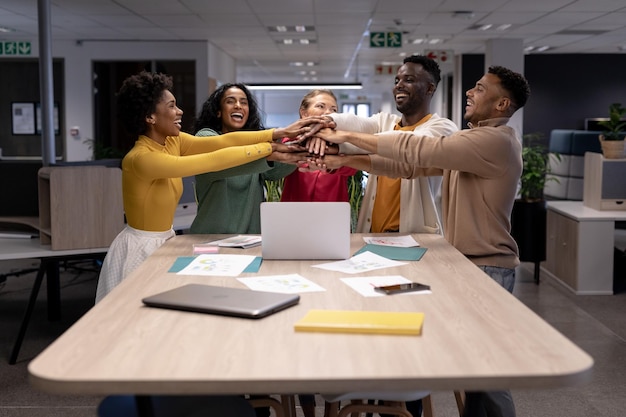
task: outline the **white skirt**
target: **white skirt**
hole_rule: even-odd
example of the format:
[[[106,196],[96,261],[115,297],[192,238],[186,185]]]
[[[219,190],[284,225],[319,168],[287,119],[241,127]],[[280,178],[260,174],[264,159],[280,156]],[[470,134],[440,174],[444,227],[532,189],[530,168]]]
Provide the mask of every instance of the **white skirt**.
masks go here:
[[[149,256],[166,241],[175,235],[173,229],[163,232],[152,232],[135,229],[127,225],[116,237],[112,243],[105,257],[100,273],[97,286],[96,298],[95,302],[97,303],[134,270]]]

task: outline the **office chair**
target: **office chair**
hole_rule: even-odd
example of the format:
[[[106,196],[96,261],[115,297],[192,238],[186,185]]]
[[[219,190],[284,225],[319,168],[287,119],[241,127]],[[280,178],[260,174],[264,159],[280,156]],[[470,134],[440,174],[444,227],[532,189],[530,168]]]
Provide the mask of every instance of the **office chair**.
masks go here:
[[[421,399],[423,407],[423,417],[434,417],[434,410],[431,397],[429,391],[412,391],[408,392],[358,392],[335,395],[321,395],[326,401],[324,417],[336,417],[359,416],[361,412],[370,415],[375,413],[405,417],[415,417],[406,409],[406,402]],[[464,392],[458,391],[454,391],[455,397],[460,417],[463,412],[465,399]],[[377,399],[379,403],[375,404],[370,403],[367,399]],[[341,407],[341,402],[350,400],[350,404]]]
[[[293,395],[280,395],[280,401],[270,396],[262,397],[249,398],[248,402],[255,408],[269,407],[274,411],[275,417],[286,417],[295,416],[295,399]]]

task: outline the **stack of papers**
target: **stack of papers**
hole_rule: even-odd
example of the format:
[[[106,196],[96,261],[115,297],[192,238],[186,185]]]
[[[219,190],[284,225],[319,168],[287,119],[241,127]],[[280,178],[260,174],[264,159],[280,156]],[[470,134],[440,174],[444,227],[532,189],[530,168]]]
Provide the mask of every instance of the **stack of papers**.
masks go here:
[[[208,245],[212,245],[222,247],[248,248],[260,245],[262,240],[261,236],[255,235],[239,235],[227,238],[206,243]]]

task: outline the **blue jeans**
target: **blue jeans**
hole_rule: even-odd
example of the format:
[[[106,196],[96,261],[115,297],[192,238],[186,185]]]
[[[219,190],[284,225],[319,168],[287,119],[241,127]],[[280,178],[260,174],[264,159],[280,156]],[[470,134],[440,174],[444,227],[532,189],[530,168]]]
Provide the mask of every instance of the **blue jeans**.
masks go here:
[[[512,293],[514,288],[515,280],[515,269],[506,268],[490,266],[478,266],[482,270],[500,285],[508,291]]]
[[[490,391],[486,392],[466,392],[466,399],[463,417],[515,417],[516,413],[512,397],[510,391]],[[504,288],[512,293],[515,282],[515,269],[487,266],[478,266],[482,270]]]

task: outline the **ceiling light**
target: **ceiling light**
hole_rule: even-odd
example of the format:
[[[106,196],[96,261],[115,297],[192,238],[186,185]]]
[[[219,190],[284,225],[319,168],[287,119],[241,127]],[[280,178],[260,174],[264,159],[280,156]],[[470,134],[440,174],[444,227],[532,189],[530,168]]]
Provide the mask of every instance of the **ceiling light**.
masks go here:
[[[510,29],[513,25],[508,23],[502,24],[481,23],[483,24],[478,24],[472,25],[467,29],[472,30],[476,30],[485,31],[490,30],[505,31]]]
[[[10,28],[6,27],[1,27],[0,25],[0,32],[2,33],[6,33],[15,32],[15,29]]]
[[[277,40],[276,42],[277,44],[288,45],[307,45],[316,43],[317,41],[316,39],[300,38],[302,39],[284,38],[286,39]]]
[[[438,38],[418,38],[411,41],[409,42],[416,45],[423,44],[432,44],[430,45],[438,44],[444,42],[444,39]]]
[[[460,11],[454,11],[452,15],[453,18],[472,19],[475,15],[474,12],[470,11],[458,10]]]
[[[303,83],[305,84],[246,84],[250,90],[260,90],[264,91],[271,90],[301,90],[324,89],[338,90],[347,89],[361,89],[363,88],[361,83],[343,84],[340,83],[336,84],[309,84]]]
[[[310,32],[315,32],[315,26],[295,25],[280,25],[276,26],[267,26],[268,31],[273,32],[278,32],[282,33],[295,32],[299,33]]]
[[[549,47],[551,46],[543,45],[545,46],[536,47],[531,45],[524,48],[524,51],[527,52],[533,52],[531,51],[539,52],[543,52],[551,48]]]
[[[305,66],[306,65],[308,67],[313,67],[319,65],[315,62],[311,61],[309,61],[305,63],[301,61],[294,61],[289,63],[290,66],[299,67]]]

